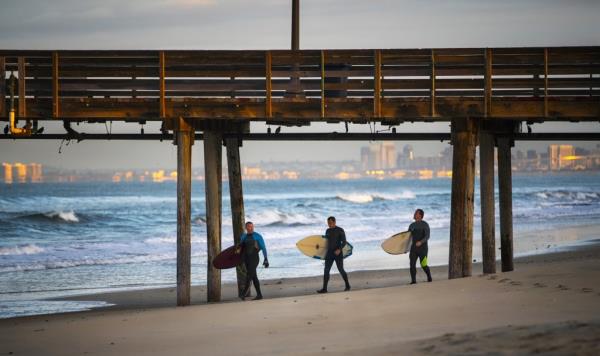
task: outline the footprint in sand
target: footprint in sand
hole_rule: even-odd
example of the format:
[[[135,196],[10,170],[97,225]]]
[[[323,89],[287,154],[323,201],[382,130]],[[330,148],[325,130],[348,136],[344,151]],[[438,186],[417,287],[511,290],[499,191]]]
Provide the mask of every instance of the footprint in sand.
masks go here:
[[[565,291],[570,289],[570,288],[564,285],[560,284],[556,286],[558,287],[557,288],[560,290]]]
[[[523,284],[522,283],[518,281],[511,281],[510,284],[515,286],[519,286]]]
[[[582,288],[581,292],[582,291],[584,293],[589,293],[593,292],[593,289],[589,288]]]
[[[510,281],[510,279],[506,278],[502,278],[504,279],[498,280],[498,283],[502,283]]]
[[[535,283],[534,286],[538,288],[544,288],[548,286],[542,283]]]

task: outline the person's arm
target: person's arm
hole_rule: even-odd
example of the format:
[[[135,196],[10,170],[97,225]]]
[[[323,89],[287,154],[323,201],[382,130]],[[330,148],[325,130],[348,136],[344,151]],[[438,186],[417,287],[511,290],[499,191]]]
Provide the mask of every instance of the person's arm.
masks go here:
[[[340,249],[342,249],[346,246],[347,242],[345,232],[341,227],[340,230]]]
[[[259,247],[263,254],[264,260],[267,260],[267,251],[265,243],[263,238],[262,235],[255,233],[255,238],[256,236]]]
[[[424,233],[424,237],[421,241],[423,245],[424,244],[428,242],[430,235],[430,229],[428,224],[426,222],[425,224]]]

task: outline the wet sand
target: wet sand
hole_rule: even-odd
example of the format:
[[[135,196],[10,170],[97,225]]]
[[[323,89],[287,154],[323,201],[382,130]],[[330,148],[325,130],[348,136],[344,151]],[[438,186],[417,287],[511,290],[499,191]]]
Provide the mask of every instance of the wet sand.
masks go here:
[[[339,275],[332,276],[329,295],[317,295],[313,292],[320,287],[321,277],[312,277],[265,281],[263,294],[269,298],[261,301],[236,302],[234,285],[224,286],[223,303],[205,304],[202,286],[193,289],[194,306],[174,308],[175,292],[174,288],[114,293],[77,297],[76,300],[103,300],[117,305],[109,308],[87,312],[0,320],[0,354],[28,355],[43,354],[68,355],[95,354],[261,355],[268,354],[468,354],[527,354],[543,352],[557,354],[600,354],[600,243],[596,241],[581,246],[575,250],[520,258],[515,261],[515,271],[493,275],[480,275],[481,266],[475,264],[473,277],[447,281],[447,267],[434,267],[434,282],[408,286],[408,270],[394,270],[355,272],[349,276],[354,289],[350,292],[340,292],[344,286]],[[419,270],[419,280],[425,275]]]

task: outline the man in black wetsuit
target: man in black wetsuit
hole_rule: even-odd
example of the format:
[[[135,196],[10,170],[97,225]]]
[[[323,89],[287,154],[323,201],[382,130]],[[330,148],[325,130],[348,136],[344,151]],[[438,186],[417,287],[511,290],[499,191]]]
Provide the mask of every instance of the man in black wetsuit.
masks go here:
[[[424,272],[426,273],[428,282],[432,281],[430,270],[427,263],[428,246],[427,244],[430,234],[429,224],[423,220],[424,212],[422,209],[417,209],[414,214],[414,222],[410,225],[408,230],[411,231],[412,241],[410,252],[409,254],[410,264],[411,284],[416,284],[416,262],[418,257],[420,260],[420,264]]]
[[[244,289],[239,296],[244,301],[250,287],[250,283],[253,282],[257,295],[253,300],[259,300],[263,298],[261,291],[259,279],[258,279],[256,270],[259,263],[259,251],[262,251],[264,259],[263,266],[268,269],[269,263],[267,257],[267,249],[263,237],[258,233],[254,231],[254,226],[252,222],[248,222],[245,224],[246,232],[241,237],[240,245],[243,262],[246,268],[246,281]]]
[[[343,255],[342,250],[346,243],[346,238],[344,230],[340,227],[336,226],[336,221],[335,217],[331,216],[327,220],[328,228],[326,231],[325,235],[328,245],[327,253],[325,259],[324,277],[323,284],[323,288],[317,291],[319,293],[327,293],[327,287],[330,276],[330,270],[335,260],[335,262],[339,272],[344,280],[345,284],[345,291],[350,291],[350,286],[347,275],[343,267]]]

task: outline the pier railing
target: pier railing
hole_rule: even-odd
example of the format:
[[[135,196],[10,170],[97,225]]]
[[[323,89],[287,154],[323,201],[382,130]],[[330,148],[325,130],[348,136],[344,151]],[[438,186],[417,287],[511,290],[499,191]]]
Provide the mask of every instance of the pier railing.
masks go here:
[[[479,117],[509,119],[578,120],[597,120],[600,116],[600,47],[555,47],[547,48],[393,49],[369,50],[171,51],[52,51],[0,50],[0,97],[0,118],[7,119],[12,90],[17,118],[35,119],[100,120],[161,120],[167,118],[223,119],[292,122],[327,121],[371,121],[398,122],[406,120],[446,120],[463,117]]]

